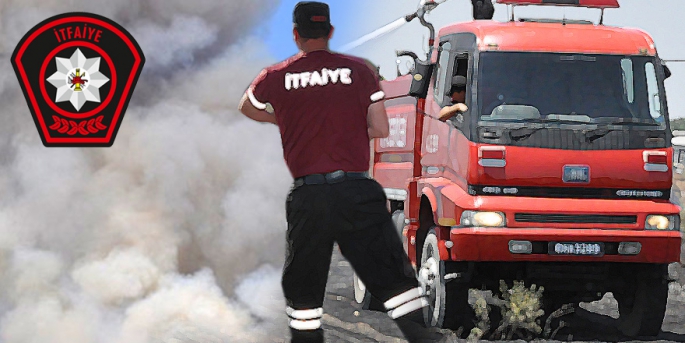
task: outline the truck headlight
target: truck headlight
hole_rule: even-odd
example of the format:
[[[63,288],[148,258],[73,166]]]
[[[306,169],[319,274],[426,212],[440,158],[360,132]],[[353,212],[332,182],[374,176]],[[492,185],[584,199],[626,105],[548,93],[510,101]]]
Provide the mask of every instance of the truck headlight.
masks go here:
[[[461,218],[461,226],[470,227],[500,227],[504,226],[506,222],[504,213],[499,212],[477,211],[463,211]]]
[[[678,230],[680,225],[679,222],[679,217],[674,215],[648,215],[646,219],[645,226],[645,230]]]

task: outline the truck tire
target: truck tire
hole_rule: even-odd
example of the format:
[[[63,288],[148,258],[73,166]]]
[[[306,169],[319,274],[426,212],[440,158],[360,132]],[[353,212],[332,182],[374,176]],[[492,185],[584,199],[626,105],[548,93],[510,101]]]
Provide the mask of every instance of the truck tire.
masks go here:
[[[371,311],[385,312],[386,311],[385,307],[382,302],[372,295],[371,294],[362,281],[355,272],[352,277],[352,282],[354,285],[354,300],[357,304],[361,304],[363,309]]]
[[[392,215],[392,219],[398,233],[402,236],[402,232],[405,226],[405,215],[403,210],[396,210]]]
[[[435,229],[431,229],[427,235],[423,245],[421,261],[419,272],[419,279],[426,292],[429,306],[424,307],[424,318],[427,325],[447,329],[457,330],[460,326],[464,328],[463,332],[468,335],[474,325],[475,316],[468,302],[468,285],[455,281],[445,280],[448,262],[440,260],[438,248],[438,242]]]
[[[373,297],[359,278],[356,273],[353,273],[353,285],[355,302],[363,305],[363,308],[368,310],[385,311],[384,305],[377,298]],[[404,241],[406,241],[406,237],[401,234],[404,227],[405,216],[403,210],[397,210],[392,215],[392,220],[400,237]],[[406,246],[405,251],[406,253]]]
[[[407,236],[403,235],[403,231],[405,226],[405,215],[403,210],[396,210],[392,215],[392,220],[395,226],[397,232],[400,238],[405,253],[408,253],[408,247]]]
[[[621,292],[621,291],[614,292],[614,296],[617,301],[619,310],[619,323],[618,328],[625,335],[631,337],[641,336],[644,337],[655,337],[660,333],[663,321],[665,315],[668,296],[668,281],[661,277],[643,277],[636,280],[636,286]]]
[[[371,294],[366,290],[366,289],[365,285],[363,283],[358,277],[356,273],[353,273],[353,281],[354,297],[355,301],[359,304],[363,304],[366,297]]]
[[[385,307],[382,302],[372,295],[368,290],[363,283],[359,278],[356,273],[353,273],[353,285],[355,302],[362,305],[362,308],[366,310],[384,312],[386,311]]]

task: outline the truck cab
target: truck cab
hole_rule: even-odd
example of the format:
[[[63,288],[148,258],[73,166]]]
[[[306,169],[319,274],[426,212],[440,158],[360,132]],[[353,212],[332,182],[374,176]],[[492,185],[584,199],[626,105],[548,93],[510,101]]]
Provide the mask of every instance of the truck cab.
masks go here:
[[[565,303],[597,300],[610,291],[619,303],[621,332],[633,336],[655,335],[660,331],[668,294],[668,264],[680,261],[680,208],[670,200],[673,174],[673,153],[664,81],[670,73],[659,57],[652,38],[641,30],[606,26],[582,21],[528,19],[505,22],[486,20],[458,23],[440,29],[434,40],[428,68],[383,83],[391,131],[389,137],[375,142],[373,176],[383,185],[406,250],[429,297],[431,305],[424,315],[430,324],[444,328],[473,327],[473,316],[468,303],[468,288],[486,289],[498,292],[500,279],[510,284],[518,279],[545,287],[545,311],[553,311]],[[451,104],[451,81],[456,74],[467,78],[466,99],[467,110],[443,122],[437,118],[441,109]],[[619,7],[616,0],[585,0],[580,6],[603,8]],[[426,95],[410,96],[418,81],[423,83]],[[530,4],[541,1],[498,0],[511,5]]]

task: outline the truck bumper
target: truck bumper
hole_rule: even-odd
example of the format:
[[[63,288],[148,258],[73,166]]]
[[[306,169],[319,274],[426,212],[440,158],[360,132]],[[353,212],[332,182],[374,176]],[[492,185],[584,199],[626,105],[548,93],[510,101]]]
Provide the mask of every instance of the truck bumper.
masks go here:
[[[520,262],[525,261],[548,262],[615,262],[638,263],[671,263],[680,261],[681,233],[677,231],[618,230],[582,229],[546,229],[536,228],[532,229],[508,228],[450,228],[449,238],[452,243],[450,248],[446,248],[449,258],[454,261],[463,261]],[[584,256],[549,254],[549,242],[588,243],[603,243],[605,249],[604,254],[597,256]],[[640,252],[635,255],[620,254],[617,249],[621,242],[638,242],[641,246]],[[533,247],[532,253],[511,253],[510,248],[510,241],[521,241],[530,242]]]

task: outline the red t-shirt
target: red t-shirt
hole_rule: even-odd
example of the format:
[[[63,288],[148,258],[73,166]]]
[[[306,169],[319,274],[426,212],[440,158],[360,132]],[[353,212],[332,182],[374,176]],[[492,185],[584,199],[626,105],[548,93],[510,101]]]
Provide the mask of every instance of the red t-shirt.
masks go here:
[[[378,77],[362,59],[322,50],[305,53],[300,53],[281,63],[264,69],[248,89],[248,95],[252,104],[259,109],[267,109],[269,104],[273,107],[281,135],[285,159],[293,177],[319,173],[326,173],[337,170],[352,171],[368,171],[370,154],[367,121],[368,108],[372,103],[384,99],[384,94],[380,89]]]

